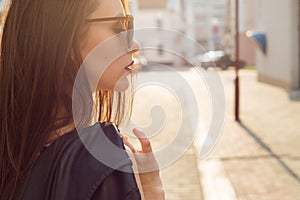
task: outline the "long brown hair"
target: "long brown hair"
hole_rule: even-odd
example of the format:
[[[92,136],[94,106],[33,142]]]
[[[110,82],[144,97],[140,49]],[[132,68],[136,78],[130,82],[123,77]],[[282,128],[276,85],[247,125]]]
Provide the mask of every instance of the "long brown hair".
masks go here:
[[[76,75],[82,61],[78,48],[80,38],[84,36],[84,20],[93,10],[99,1],[95,0],[11,0],[7,4],[7,14],[4,21],[1,43],[0,72],[0,170],[0,200],[13,200],[18,184],[25,179],[41,149],[53,132],[72,123],[72,99],[70,95],[70,90],[73,86]],[[124,116],[124,94],[111,91],[99,91],[98,96],[98,105],[100,109],[98,119],[104,121],[113,121],[120,124]],[[112,110],[114,103],[118,112],[113,115]],[[91,108],[84,108],[86,112],[91,112]],[[75,57],[71,58],[71,50]],[[125,1],[122,1],[126,10]]]

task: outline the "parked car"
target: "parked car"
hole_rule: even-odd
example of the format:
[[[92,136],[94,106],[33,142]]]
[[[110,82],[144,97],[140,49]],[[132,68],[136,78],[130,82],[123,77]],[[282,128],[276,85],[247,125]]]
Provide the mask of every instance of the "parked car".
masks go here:
[[[219,50],[217,51],[209,51],[205,53],[198,56],[197,56],[195,64],[197,66],[205,68],[203,69],[207,69],[210,67],[219,67],[223,70],[225,70],[229,67],[231,66],[235,66],[235,61],[234,56],[227,54],[223,51]],[[240,59],[239,63],[239,67],[242,68],[245,66],[245,61],[241,61]]]

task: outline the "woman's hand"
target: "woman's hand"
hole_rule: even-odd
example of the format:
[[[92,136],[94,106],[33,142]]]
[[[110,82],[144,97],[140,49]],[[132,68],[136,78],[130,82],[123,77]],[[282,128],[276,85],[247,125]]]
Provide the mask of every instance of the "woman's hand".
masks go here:
[[[142,196],[144,200],[164,200],[164,192],[162,182],[161,183],[159,168],[152,150],[151,142],[150,141],[143,132],[135,128],[134,127],[133,132],[139,141],[141,145],[142,150],[136,150],[136,148],[129,142],[128,137],[123,134],[121,134],[124,143],[131,151],[133,153],[136,164],[135,168],[136,168],[138,172],[141,185],[142,192]]]

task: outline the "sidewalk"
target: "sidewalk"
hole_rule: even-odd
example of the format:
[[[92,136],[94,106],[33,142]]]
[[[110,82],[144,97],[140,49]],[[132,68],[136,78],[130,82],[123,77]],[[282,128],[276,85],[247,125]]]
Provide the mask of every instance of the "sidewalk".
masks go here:
[[[230,70],[220,72],[224,85],[226,96],[226,117],[222,134],[213,151],[203,160],[199,160],[199,143],[197,139],[182,157],[161,170],[161,173],[167,200],[268,200],[300,200],[300,144],[300,132],[298,128],[300,121],[300,102],[289,100],[287,92],[279,88],[256,82],[256,71],[240,70],[240,93],[241,97],[240,114],[241,123],[235,123],[234,118],[234,71]],[[143,113],[135,118],[136,124],[149,124],[149,117],[150,109],[157,104],[162,105],[165,113],[166,124],[163,131],[152,139],[152,143],[155,150],[168,146],[173,139],[180,122],[176,99],[172,99],[172,95],[166,95],[163,87],[154,87],[146,87],[136,95],[135,102],[138,111],[132,113]],[[163,71],[147,71],[139,74],[140,80],[159,76],[163,80],[167,79],[174,80],[171,72]],[[181,68],[177,70],[187,75],[196,87],[201,88],[197,82],[198,77],[193,77],[187,68]],[[184,88],[181,88],[181,84],[174,81],[175,86],[180,92],[184,92]],[[208,98],[201,94],[201,101],[205,104]],[[184,102],[182,109],[188,108],[190,102]],[[150,119],[157,120],[160,116],[151,115]],[[202,113],[207,114],[206,109]]]
[[[195,150],[192,146],[181,158],[174,163],[168,167],[162,170],[162,179],[164,186],[166,196],[166,200],[202,200],[202,194],[200,182],[199,172],[197,168],[197,159]]]
[[[168,70],[153,70],[153,68],[149,68],[149,71],[145,70],[138,73],[138,85],[141,86],[143,81],[148,80],[150,84],[145,86],[137,91],[134,101],[134,108],[132,118],[135,123],[143,127],[151,126],[155,130],[151,130],[148,128],[142,128],[151,140],[154,152],[157,152],[161,149],[166,149],[165,156],[172,156],[172,152],[177,152],[178,149],[176,145],[170,145],[175,139],[181,124],[180,115],[181,117],[180,108],[177,100],[164,87],[154,84],[164,82],[164,80],[168,80],[172,82],[172,84],[177,84],[176,81],[173,83],[175,73]],[[202,200],[202,192],[200,182],[199,172],[197,166],[197,153],[191,141],[188,150],[179,151],[178,155],[184,152],[180,158],[173,158],[171,163],[161,169],[161,176],[165,192],[166,200]],[[180,93],[184,92],[180,84],[175,86],[176,90]],[[161,108],[163,113],[158,112],[155,108],[157,105]],[[130,138],[133,143],[135,138]],[[186,71],[186,66],[182,71]],[[157,127],[162,130],[156,130]],[[159,68],[163,68],[160,65]],[[152,84],[151,81],[155,81]],[[185,129],[183,132],[187,132]]]
[[[227,117],[223,131],[222,136],[211,154],[205,160],[198,160],[203,193],[205,200],[222,200],[226,199],[231,200],[239,199],[256,200],[266,199],[277,200],[300,200],[300,148],[299,144],[300,138],[300,132],[298,127],[300,123],[300,102],[290,101],[287,92],[279,88],[256,82],[256,71],[249,71],[243,70],[240,73],[241,87],[241,106],[240,114],[241,124],[235,122],[233,117],[234,77],[234,71],[221,72],[227,97]]]

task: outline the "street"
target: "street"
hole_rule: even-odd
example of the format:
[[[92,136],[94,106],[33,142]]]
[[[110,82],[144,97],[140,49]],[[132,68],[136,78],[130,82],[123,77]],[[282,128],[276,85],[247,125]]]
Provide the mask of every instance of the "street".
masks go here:
[[[280,199],[293,200],[300,199],[300,149],[299,145],[300,133],[297,126],[300,121],[300,101],[290,101],[286,92],[280,88],[257,82],[255,70],[240,70],[240,92],[241,103],[240,113],[241,123],[235,123],[234,118],[234,70],[218,71],[224,85],[225,99],[222,99],[222,89],[214,94],[210,93],[209,88],[216,88],[210,85],[212,81],[206,82],[204,77],[216,72],[210,71],[195,72],[189,67],[160,68],[149,66],[139,72],[137,79],[137,88],[132,121],[141,127],[151,139],[162,170],[162,176],[166,194],[166,199],[203,199],[208,200],[227,199],[231,200],[240,199]],[[218,133],[214,131],[210,125],[224,127]],[[224,110],[225,118],[222,114],[222,100],[225,104]],[[212,99],[217,97],[220,104],[216,105]],[[211,79],[218,83],[217,75]],[[204,156],[203,151],[210,152]],[[184,79],[178,79],[178,75]],[[190,98],[195,98],[196,102]]]

